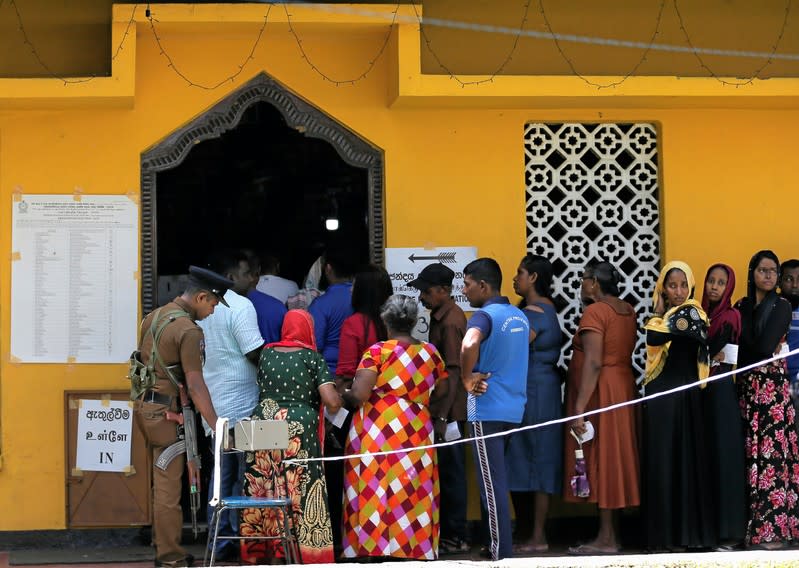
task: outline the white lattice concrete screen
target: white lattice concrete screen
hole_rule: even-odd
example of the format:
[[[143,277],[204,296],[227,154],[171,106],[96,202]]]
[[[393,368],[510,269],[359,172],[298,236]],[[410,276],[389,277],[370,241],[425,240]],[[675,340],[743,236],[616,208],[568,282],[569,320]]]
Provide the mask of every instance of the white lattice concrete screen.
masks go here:
[[[564,306],[560,311],[561,323],[571,338],[576,328],[581,311],[579,293],[581,271],[589,260],[608,260],[623,274],[622,297],[636,307],[640,326],[651,309],[651,296],[660,266],[658,147],[656,126],[648,123],[530,123],[525,126],[525,159],[527,250],[550,259],[555,267],[554,294],[557,304]],[[640,379],[644,363],[644,335],[639,334],[634,363]],[[560,363],[570,347],[570,343],[564,347]]]

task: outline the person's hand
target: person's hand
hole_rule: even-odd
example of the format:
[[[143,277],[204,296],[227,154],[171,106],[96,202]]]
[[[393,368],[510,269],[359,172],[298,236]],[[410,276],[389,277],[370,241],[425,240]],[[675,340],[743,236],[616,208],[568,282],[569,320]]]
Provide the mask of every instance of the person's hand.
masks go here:
[[[201,484],[200,469],[199,465],[192,460],[188,460],[187,463],[187,467],[189,480],[189,484],[191,493],[198,493],[202,490]]]
[[[579,437],[586,433],[587,429],[585,425],[585,419],[582,417],[574,419],[570,423],[570,427]]]
[[[469,388],[465,390],[475,396],[480,396],[488,390],[488,385],[487,381],[491,375],[490,373],[486,373],[472,372],[467,381]]]
[[[658,300],[655,306],[654,310],[654,314],[658,316],[662,316],[666,311],[665,306],[665,301],[663,295],[659,295]]]
[[[352,378],[350,377],[337,376],[335,379],[336,389],[341,396],[347,390],[351,388],[352,382]]]
[[[438,417],[433,417],[434,435],[434,440],[437,442],[442,442],[445,440],[445,436],[447,429],[448,425],[446,419]]]

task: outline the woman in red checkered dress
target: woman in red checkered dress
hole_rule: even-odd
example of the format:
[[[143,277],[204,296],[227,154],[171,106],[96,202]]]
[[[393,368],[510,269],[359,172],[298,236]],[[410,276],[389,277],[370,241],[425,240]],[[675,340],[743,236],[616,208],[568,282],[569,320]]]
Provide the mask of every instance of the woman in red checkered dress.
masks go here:
[[[418,447],[433,444],[433,426],[429,408],[431,397],[446,396],[445,365],[434,345],[412,338],[411,331],[416,323],[418,308],[416,299],[396,294],[388,300],[381,310],[381,316],[387,328],[389,340],[373,344],[363,356],[351,388],[344,397],[349,403],[360,407],[354,414],[347,442],[346,454],[351,455]],[[411,451],[349,459],[345,463],[344,557],[392,557],[422,559],[437,559],[439,524],[439,491],[435,449]]]

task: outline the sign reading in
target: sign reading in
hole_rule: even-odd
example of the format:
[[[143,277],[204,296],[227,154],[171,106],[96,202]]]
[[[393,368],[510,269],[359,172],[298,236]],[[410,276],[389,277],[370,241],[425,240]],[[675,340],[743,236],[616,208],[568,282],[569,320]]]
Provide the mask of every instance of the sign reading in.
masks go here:
[[[131,455],[132,419],[133,413],[130,401],[98,400],[80,400],[78,412],[77,447],[76,466],[77,470],[88,471],[126,472],[130,470]]]

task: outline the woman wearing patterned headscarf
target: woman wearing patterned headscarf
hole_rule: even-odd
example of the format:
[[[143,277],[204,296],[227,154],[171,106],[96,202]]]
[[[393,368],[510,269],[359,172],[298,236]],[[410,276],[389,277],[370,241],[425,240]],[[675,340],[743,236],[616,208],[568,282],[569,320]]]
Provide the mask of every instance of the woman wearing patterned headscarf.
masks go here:
[[[746,522],[746,504],[743,425],[733,375],[709,383],[703,394],[703,404],[711,470],[712,488],[716,505],[715,509],[721,550],[730,550],[743,542]],[[708,337],[709,355],[711,359],[711,376],[728,372],[734,369],[737,360],[731,352],[738,343],[741,327],[740,313],[732,307],[731,300],[735,287],[735,273],[729,265],[719,263],[710,266],[705,277],[702,306],[710,318]]]
[[[782,548],[799,539],[799,521],[797,503],[799,496],[799,463],[796,432],[793,426],[795,415],[789,392],[789,381],[785,359],[779,359],[742,373],[738,380],[738,391],[745,424],[746,467],[748,471],[749,517],[746,530],[746,544],[755,547],[769,549]],[[739,355],[739,366],[746,366],[772,357],[782,349],[791,319],[791,306],[788,301],[778,296],[775,289],[779,278],[779,260],[772,251],[764,250],[753,255],[748,267],[747,296],[735,304],[741,314],[742,324]]]
[[[642,477],[644,484],[644,508],[647,547],[651,550],[673,550],[713,547],[717,544],[716,527],[707,461],[708,457],[702,410],[700,389],[693,388],[650,400],[644,409]],[[667,264],[661,271],[653,297],[654,313],[646,325],[647,360],[644,381],[647,396],[707,378],[709,366],[707,347],[708,319],[700,304],[694,299],[695,283],[693,273],[686,263],[675,261]]]

